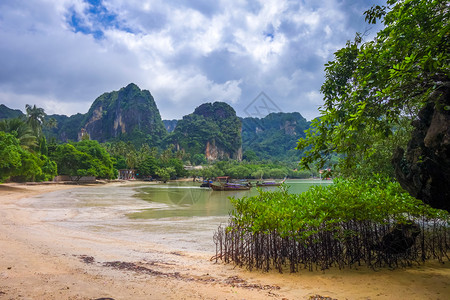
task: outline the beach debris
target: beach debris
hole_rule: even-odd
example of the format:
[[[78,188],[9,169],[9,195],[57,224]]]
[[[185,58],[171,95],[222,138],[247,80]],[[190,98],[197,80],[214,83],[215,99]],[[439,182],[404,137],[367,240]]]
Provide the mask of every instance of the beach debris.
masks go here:
[[[220,283],[234,287],[249,289],[264,290],[279,290],[280,286],[272,285],[252,284],[237,276],[231,276],[223,280],[216,279],[210,276],[203,277],[184,275],[178,272],[168,273],[163,272],[151,269],[141,265],[135,263],[129,262],[114,261],[112,262],[106,262],[102,264],[103,266],[110,267],[121,270],[132,271],[140,273],[147,274],[155,276],[159,276],[172,278],[185,281],[190,281],[206,283]]]
[[[85,263],[88,264],[93,264],[95,261],[94,257],[86,255],[80,255],[76,257],[78,257],[80,259]],[[75,256],[77,255],[73,255]]]
[[[115,268],[115,269],[133,271],[146,274],[157,276],[169,277],[174,278],[179,278],[181,273],[177,272],[171,273],[167,273],[151,269],[131,262],[114,261],[112,262],[106,262],[102,264],[103,266]]]
[[[132,271],[137,273],[169,278],[190,282],[211,283],[217,283],[234,287],[242,288],[246,289],[265,290],[271,291],[280,289],[280,287],[276,285],[266,285],[250,283],[238,276],[231,276],[224,279],[217,279],[207,274],[203,276],[197,276],[186,274],[182,274],[179,272],[165,272],[148,268],[147,265],[156,265],[153,263],[139,263],[119,261],[103,262],[104,263],[96,262],[94,257],[86,255],[79,255],[77,257],[87,264],[92,264],[96,263],[99,265],[125,271]],[[109,298],[100,298],[92,300],[107,299],[111,299]]]
[[[309,300],[337,300],[337,299],[326,296],[314,295],[312,296],[310,296]]]
[[[231,276],[226,279],[225,278],[225,283],[232,286],[233,287],[237,287],[249,289],[268,290],[279,290],[280,288],[279,286],[273,285],[272,285],[250,284],[243,279],[238,276]]]

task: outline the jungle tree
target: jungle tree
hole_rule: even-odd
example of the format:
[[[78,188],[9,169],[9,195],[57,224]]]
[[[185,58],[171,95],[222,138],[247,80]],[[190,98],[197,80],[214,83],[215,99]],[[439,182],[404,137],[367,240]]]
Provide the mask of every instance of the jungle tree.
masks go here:
[[[0,131],[0,182],[6,180],[11,179],[15,181],[44,180],[50,180],[56,173],[56,167],[55,163],[51,161],[44,155],[29,151],[23,146],[21,146],[21,141],[12,134]]]
[[[37,146],[37,140],[30,126],[23,120],[19,118],[15,118],[13,119],[6,119],[0,121],[0,131],[14,135],[19,141],[20,145],[25,149],[29,149],[33,148]]]
[[[435,0],[387,0],[387,6],[375,6],[365,13],[367,22],[374,23],[380,19],[386,27],[379,32],[373,41],[363,42],[361,36],[357,35],[355,40],[336,52],[334,60],[325,65],[326,79],[321,88],[324,99],[320,117],[314,121],[305,138],[299,140],[297,149],[305,151],[301,163],[305,168],[317,162],[320,168],[334,152],[342,155],[337,167],[348,170],[356,168],[379,152],[380,141],[390,137],[395,141],[397,136],[410,132],[412,127],[403,123],[414,124],[415,131],[430,127],[434,114],[442,121],[435,137],[438,141],[448,139],[450,99],[449,61],[449,1]],[[387,157],[392,157],[397,152],[396,178],[402,177],[398,169],[416,160],[419,164],[436,159],[427,157],[430,152],[438,153],[438,159],[448,154],[449,149],[447,144],[442,151],[422,151],[422,157],[403,156],[403,151],[385,147]],[[436,200],[436,195],[428,197],[422,193],[412,191],[425,188],[420,182],[407,191],[436,207],[449,209],[449,184],[444,185],[447,190],[443,192],[445,201]],[[435,170],[440,170],[434,178],[449,178],[446,174],[450,168],[447,160],[434,166]],[[421,147],[427,147],[426,132],[414,142]],[[411,147],[415,137],[409,137]],[[401,150],[407,145],[399,145]],[[434,182],[426,177],[427,182]],[[411,167],[408,172],[415,168]]]
[[[93,140],[86,140],[75,143],[65,144],[58,145],[50,157],[57,163],[58,173],[60,175],[68,175],[80,178],[83,176],[93,176],[101,178],[115,178],[117,174],[113,167],[113,163],[110,156],[103,147],[102,148],[98,142]]]
[[[27,104],[26,107],[26,112],[27,122],[31,127],[36,136],[36,137],[40,137],[42,134],[42,127],[44,123],[46,114],[43,108],[39,108],[34,105],[32,106]]]

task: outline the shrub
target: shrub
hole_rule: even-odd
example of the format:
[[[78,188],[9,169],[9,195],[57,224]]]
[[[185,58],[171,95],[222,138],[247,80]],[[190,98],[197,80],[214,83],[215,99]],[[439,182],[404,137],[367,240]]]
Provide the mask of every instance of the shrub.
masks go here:
[[[300,268],[315,269],[326,269],[332,266],[344,267],[364,264],[372,268],[386,266],[392,267],[404,266],[434,258],[441,260],[446,257],[450,248],[450,218],[447,212],[435,209],[410,196],[397,183],[377,178],[373,182],[358,180],[336,180],[334,184],[326,186],[312,186],[308,191],[301,194],[289,194],[285,186],[277,191],[260,191],[256,197],[230,198],[235,209],[230,215],[228,227],[219,227],[213,238],[216,244],[216,260],[221,259],[227,263],[233,261],[236,265],[267,270],[274,268],[281,271],[288,266],[291,272],[296,272]],[[386,239],[393,235],[400,226],[417,228],[416,232],[405,233],[404,241],[398,243],[407,243],[396,254],[389,250]]]

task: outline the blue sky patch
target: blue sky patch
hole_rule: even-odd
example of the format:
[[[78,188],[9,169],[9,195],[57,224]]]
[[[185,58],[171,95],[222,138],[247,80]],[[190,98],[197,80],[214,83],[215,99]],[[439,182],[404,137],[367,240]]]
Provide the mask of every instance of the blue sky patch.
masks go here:
[[[84,34],[89,34],[93,35],[95,39],[102,39],[104,36],[104,30],[107,29],[113,28],[129,32],[133,31],[129,28],[123,25],[119,20],[117,15],[106,8],[101,0],[89,0],[85,1],[90,6],[81,13],[77,12],[73,7],[68,11],[66,18],[69,25],[70,25],[74,32],[80,32]]]

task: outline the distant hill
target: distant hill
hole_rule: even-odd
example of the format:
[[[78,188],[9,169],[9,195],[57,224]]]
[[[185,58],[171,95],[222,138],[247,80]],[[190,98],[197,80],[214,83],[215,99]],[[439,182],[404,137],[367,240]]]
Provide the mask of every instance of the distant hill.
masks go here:
[[[44,133],[49,140],[55,139],[57,141],[61,141],[66,142],[70,140],[74,141],[78,141],[78,135],[80,131],[82,123],[86,115],[82,114],[77,114],[70,117],[63,115],[59,115],[56,114],[52,115],[47,115],[46,119],[54,118],[57,121],[58,127],[49,129],[44,127],[43,129]],[[21,118],[26,116],[22,111],[17,109],[15,110],[9,108],[2,104],[0,104],[0,119]]]
[[[54,118],[57,122],[57,128],[44,128],[44,133],[49,140],[53,140],[65,142],[72,141],[78,141],[82,126],[83,122],[86,118],[86,114],[82,114],[78,113],[69,117],[65,115],[59,115],[55,114],[51,115],[47,115],[46,119]]]
[[[194,154],[203,153],[209,161],[229,158],[242,160],[241,122],[233,108],[224,102],[215,102],[213,103],[205,103],[196,108],[193,113],[183,117],[183,119],[178,121],[175,129],[170,137],[170,141],[175,144],[178,149],[184,149],[187,153]]]
[[[291,113],[272,113],[261,119],[257,118],[242,118],[242,140],[244,153],[247,151],[253,151],[259,159],[264,159],[295,160],[300,157],[301,153],[294,149],[297,145],[298,139],[305,136],[304,131],[309,128],[310,124],[301,114],[297,112]]]
[[[17,118],[22,117],[26,115],[20,110],[16,109],[11,109],[2,104],[0,104],[0,119],[1,119]]]

